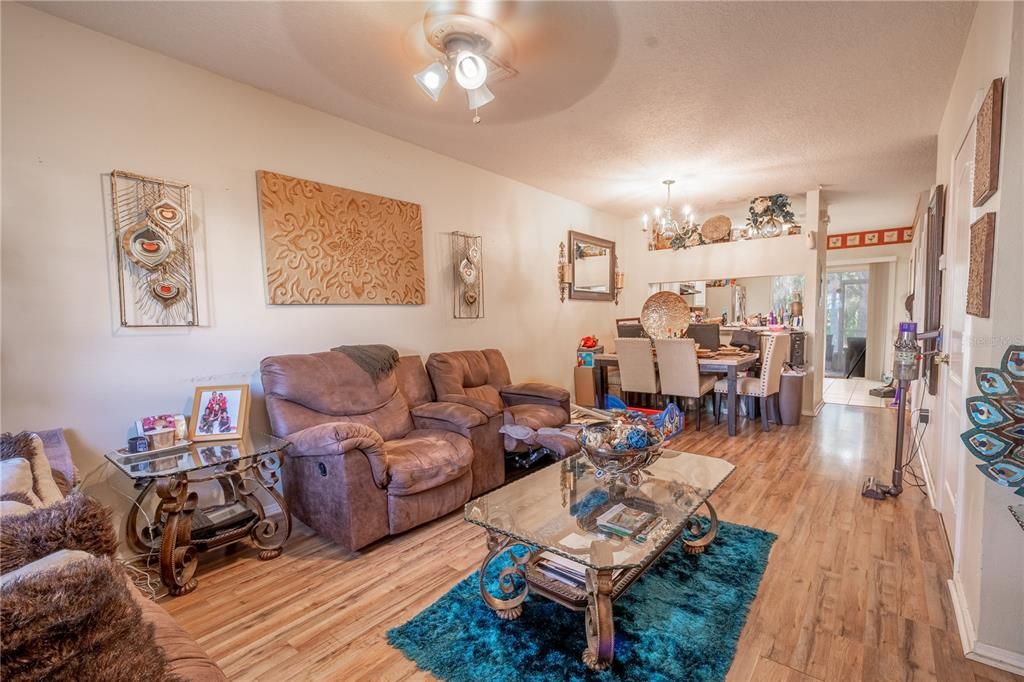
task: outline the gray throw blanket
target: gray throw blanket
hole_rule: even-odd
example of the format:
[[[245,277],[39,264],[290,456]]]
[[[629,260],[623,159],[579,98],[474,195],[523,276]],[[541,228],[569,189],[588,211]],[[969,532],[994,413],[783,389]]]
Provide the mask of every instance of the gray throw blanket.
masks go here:
[[[394,348],[381,344],[374,344],[370,345],[362,345],[340,346],[331,349],[344,353],[371,377],[376,384],[389,374],[397,367],[399,360],[399,354]]]

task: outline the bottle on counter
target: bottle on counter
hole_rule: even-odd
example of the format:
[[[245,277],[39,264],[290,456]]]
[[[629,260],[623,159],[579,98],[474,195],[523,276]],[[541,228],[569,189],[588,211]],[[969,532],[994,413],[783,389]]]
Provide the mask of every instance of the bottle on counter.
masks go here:
[[[728,311],[724,309],[722,313],[722,325],[724,326],[728,324]]]

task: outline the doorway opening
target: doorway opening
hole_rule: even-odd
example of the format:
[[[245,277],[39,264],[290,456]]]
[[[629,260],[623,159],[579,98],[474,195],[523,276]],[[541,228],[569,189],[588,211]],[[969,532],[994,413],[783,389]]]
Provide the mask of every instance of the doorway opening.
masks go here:
[[[826,325],[825,376],[844,379],[865,377],[867,353],[868,329],[869,268],[848,270],[828,271],[826,282]]]

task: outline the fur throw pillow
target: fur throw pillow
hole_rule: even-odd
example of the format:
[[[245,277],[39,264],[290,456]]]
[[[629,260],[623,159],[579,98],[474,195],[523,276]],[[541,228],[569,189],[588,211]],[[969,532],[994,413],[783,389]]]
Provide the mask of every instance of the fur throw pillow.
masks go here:
[[[5,682],[44,680],[72,681],[95,680],[114,682],[167,681],[177,679],[168,672],[166,658],[155,642],[153,625],[143,620],[141,608],[131,596],[124,569],[112,558],[88,558],[11,581],[0,590],[0,662]]]
[[[17,434],[6,432],[0,435],[0,460],[16,458],[31,459],[34,453],[34,443],[33,438],[34,434],[24,431]]]
[[[6,516],[0,527],[0,573],[6,573],[61,549],[79,549],[95,555],[113,555],[119,543],[112,522],[110,509],[94,499],[80,493],[73,493],[61,502],[20,515]]]
[[[31,470],[32,493],[37,496],[40,502],[33,506],[41,506],[59,501],[64,495],[57,485],[42,441],[38,434],[27,432],[22,432],[16,435],[9,433],[0,434],[0,462],[5,463],[9,460],[20,459],[27,461]]]
[[[0,494],[0,501],[7,501],[16,502],[27,505],[31,507],[33,505],[33,501],[27,492],[19,491],[13,491]]]
[[[73,487],[71,483],[67,478],[64,473],[56,469],[52,469],[52,475],[56,486],[61,496],[66,497],[69,495]]]

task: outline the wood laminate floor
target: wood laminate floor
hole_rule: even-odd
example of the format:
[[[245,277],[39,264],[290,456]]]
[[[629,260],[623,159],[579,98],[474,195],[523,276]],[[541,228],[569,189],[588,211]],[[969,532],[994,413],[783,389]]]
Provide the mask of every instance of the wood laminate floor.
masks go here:
[[[741,637],[728,680],[935,680],[963,682],[1020,682],[1022,678],[964,659],[946,581],[952,571],[939,518],[918,489],[909,488],[900,498],[877,502],[859,496],[863,476],[890,471],[895,416],[892,410],[827,404],[817,418],[762,434],[758,424],[742,422],[738,437],[728,438],[725,424],[696,433],[691,423],[671,447],[727,459],[738,468],[713,499],[722,519],[771,530],[779,536]],[[486,552],[483,530],[462,521],[459,512],[350,556],[299,524],[281,558],[261,563],[248,546],[223,556],[202,556],[197,590],[183,597],[162,599],[162,603],[218,662],[232,680],[289,680],[293,679],[372,680],[432,679],[385,641],[386,630],[411,618],[476,568]]]

